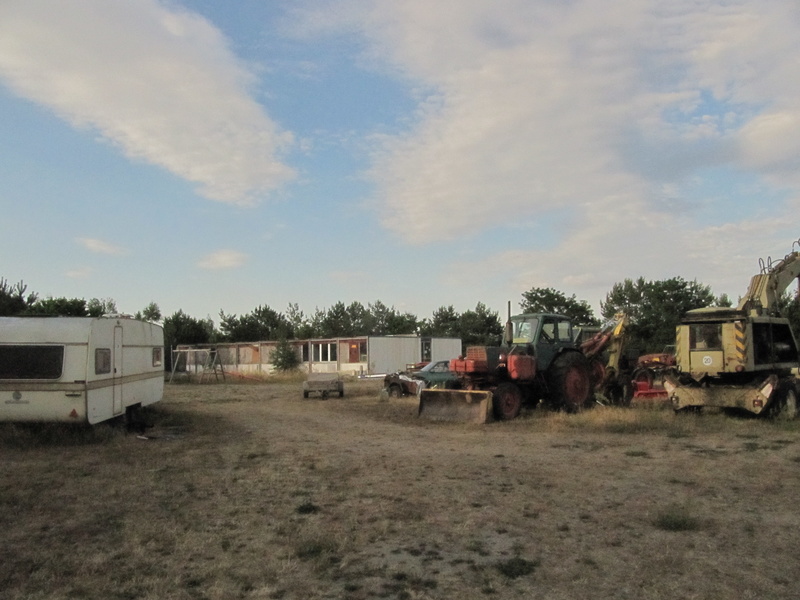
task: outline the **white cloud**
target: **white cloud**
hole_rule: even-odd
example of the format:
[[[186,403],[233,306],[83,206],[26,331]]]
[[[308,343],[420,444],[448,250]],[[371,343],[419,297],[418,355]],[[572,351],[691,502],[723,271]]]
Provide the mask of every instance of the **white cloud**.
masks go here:
[[[326,23],[323,10],[303,21],[307,31],[322,32],[326,26],[360,30],[369,45],[368,54],[425,91],[414,124],[405,134],[381,138],[371,169],[383,225],[409,244],[468,239],[481,249],[486,262],[470,260],[448,267],[453,282],[468,273],[472,281],[506,280],[508,289],[526,290],[535,285],[550,285],[593,298],[602,297],[612,283],[631,277],[695,276],[726,291],[744,290],[758,257],[791,245],[793,218],[787,207],[776,203],[766,218],[759,211],[760,197],[733,207],[735,199],[701,198],[702,217],[692,207],[699,203],[697,197],[667,195],[664,190],[703,190],[703,185],[686,186],[689,181],[704,181],[709,171],[722,167],[772,185],[773,201],[780,185],[800,191],[800,121],[797,24],[800,5],[780,0],[735,0],[724,4],[711,0],[625,0],[553,2],[523,0],[469,1],[453,4],[411,0],[382,3],[354,0]],[[560,227],[540,236],[542,224],[554,221]],[[507,252],[486,251],[506,244]]]
[[[252,98],[248,89],[254,77],[229,49],[227,40],[212,24],[194,13],[152,0],[84,0],[55,7],[49,0],[7,0],[0,5],[0,77],[18,94],[48,108],[77,127],[93,128],[130,158],[157,165],[197,185],[199,193],[211,199],[249,206],[293,177],[293,170],[279,160],[279,152],[293,141],[291,135],[279,129]]]
[[[248,258],[248,255],[231,249],[221,249],[207,255],[197,262],[197,266],[202,269],[213,270],[233,269],[242,266]]]
[[[91,252],[100,254],[113,255],[123,255],[127,253],[126,249],[97,238],[76,238],[76,242]]]
[[[755,117],[743,127],[739,138],[742,163],[752,168],[773,174],[778,182],[787,184],[800,189],[800,116],[800,111],[795,107],[782,110],[762,114]]]

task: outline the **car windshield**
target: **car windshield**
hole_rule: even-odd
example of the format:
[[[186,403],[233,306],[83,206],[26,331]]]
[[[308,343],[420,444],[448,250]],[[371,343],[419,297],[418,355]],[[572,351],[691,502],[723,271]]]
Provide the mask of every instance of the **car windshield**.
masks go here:
[[[424,372],[439,372],[448,370],[449,366],[447,361],[430,362],[419,371]]]

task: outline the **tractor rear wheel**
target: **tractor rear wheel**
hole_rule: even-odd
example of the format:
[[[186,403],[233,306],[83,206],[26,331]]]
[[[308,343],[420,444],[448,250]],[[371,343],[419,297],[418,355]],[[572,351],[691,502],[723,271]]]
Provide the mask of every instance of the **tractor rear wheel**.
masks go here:
[[[557,406],[569,412],[576,412],[587,406],[591,400],[593,387],[588,360],[582,353],[570,351],[559,356],[551,363],[549,380],[553,402]]]
[[[510,420],[516,418],[520,413],[523,397],[520,389],[515,383],[506,382],[501,384],[492,392],[492,404],[494,416],[498,420]]]

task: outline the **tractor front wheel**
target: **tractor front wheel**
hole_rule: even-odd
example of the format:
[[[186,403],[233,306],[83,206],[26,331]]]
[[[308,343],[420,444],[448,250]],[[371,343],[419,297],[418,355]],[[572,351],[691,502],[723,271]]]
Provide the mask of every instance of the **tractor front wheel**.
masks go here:
[[[588,405],[592,396],[592,381],[588,359],[582,354],[578,352],[566,352],[555,359],[550,368],[551,374],[549,378],[553,403],[569,412],[577,412]]]
[[[500,384],[494,391],[492,395],[492,403],[494,415],[497,420],[510,420],[515,418],[520,414],[522,403],[522,393],[519,387],[515,383],[506,382]]]

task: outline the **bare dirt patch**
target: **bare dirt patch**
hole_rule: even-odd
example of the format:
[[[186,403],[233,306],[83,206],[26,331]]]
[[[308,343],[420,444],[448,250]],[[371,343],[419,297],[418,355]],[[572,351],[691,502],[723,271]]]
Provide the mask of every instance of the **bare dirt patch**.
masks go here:
[[[799,598],[797,541],[800,482],[800,429],[797,424],[734,419],[718,415],[676,416],[667,411],[601,409],[574,416],[531,411],[516,421],[483,425],[443,424],[417,420],[415,398],[381,401],[377,381],[347,381],[344,398],[303,400],[300,383],[170,385],[164,401],[147,413],[152,425],[143,437],[108,425],[89,430],[0,425],[0,528],[0,597],[17,599],[94,598],[190,599],[444,598]]]

